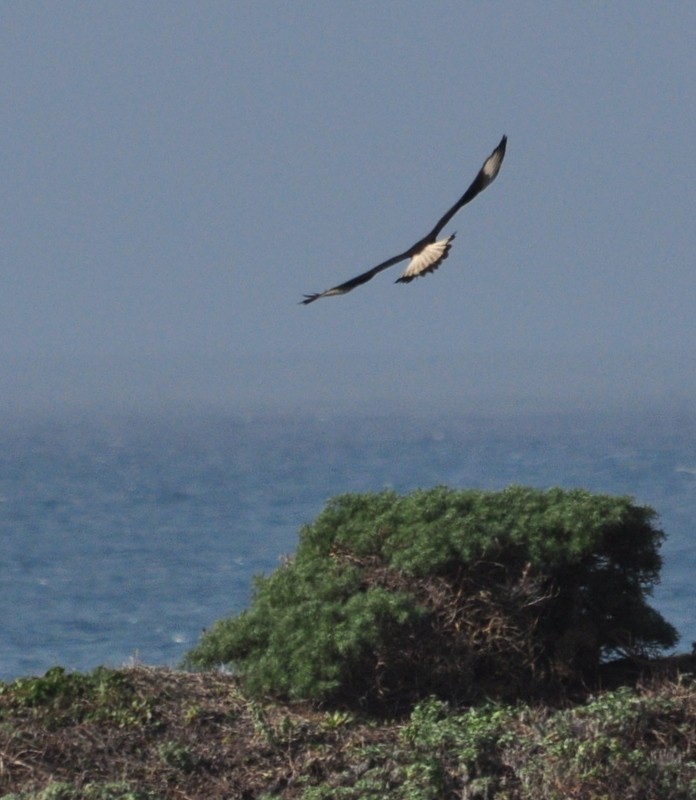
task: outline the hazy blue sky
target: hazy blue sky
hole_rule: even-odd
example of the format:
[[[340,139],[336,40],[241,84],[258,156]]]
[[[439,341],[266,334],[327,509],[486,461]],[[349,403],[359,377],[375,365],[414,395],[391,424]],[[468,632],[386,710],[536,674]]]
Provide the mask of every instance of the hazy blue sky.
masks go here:
[[[232,408],[307,405],[401,409],[613,405],[672,400],[688,404],[696,395],[696,7],[695,3],[281,2],[90,2],[21,2],[0,4],[2,214],[0,320],[3,405],[206,403]],[[496,182],[447,227],[459,235],[449,258],[436,274],[406,285],[394,285],[398,266],[348,295],[300,307],[301,294],[331,287],[411,245],[459,197],[504,132],[509,136],[507,158]]]

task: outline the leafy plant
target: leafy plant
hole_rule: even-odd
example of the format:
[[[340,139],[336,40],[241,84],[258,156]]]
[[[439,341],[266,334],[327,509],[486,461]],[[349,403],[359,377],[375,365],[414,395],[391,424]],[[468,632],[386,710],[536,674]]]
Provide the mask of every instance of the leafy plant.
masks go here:
[[[591,678],[602,660],[617,654],[651,654],[676,643],[676,631],[646,601],[659,577],[662,532],[654,526],[654,510],[634,504],[630,498],[597,495],[581,490],[510,488],[500,492],[459,491],[438,487],[401,496],[388,492],[336,496],[312,525],[302,527],[296,556],[268,577],[257,577],[252,607],[238,616],[216,622],[187,657],[186,665],[202,667],[230,664],[253,693],[345,703],[409,704],[431,694],[458,702],[488,696],[510,699]]]
[[[625,798],[668,797],[674,800],[689,800],[696,796],[696,735],[693,713],[678,694],[638,693],[633,689],[624,687],[616,691],[605,693],[582,707],[556,712],[541,726],[526,729],[526,734],[509,743],[506,761],[516,767],[523,797],[601,797],[608,787],[616,787],[616,794]]]
[[[634,800],[656,797],[685,800],[696,797],[696,732],[693,684],[682,689],[668,684],[656,692],[624,688],[601,695],[587,703],[570,709],[554,710],[540,706],[508,706],[490,703],[463,712],[451,709],[447,704],[433,697],[417,705],[401,731],[401,744],[370,743],[353,752],[353,761],[367,765],[357,778],[354,765],[335,778],[333,785],[307,788],[302,800],[356,799],[388,797],[398,800],[433,800],[445,797],[504,798],[511,800],[594,800],[612,797]]]
[[[336,710],[328,713],[323,722],[323,727],[327,730],[336,730],[344,726],[350,725],[354,720],[353,715],[347,711]]]
[[[9,684],[0,684],[0,695],[7,709],[25,709],[41,716],[47,726],[60,727],[87,721],[109,720],[123,726],[138,725],[151,719],[151,710],[148,704],[137,696],[124,673],[100,667],[88,673],[71,673],[60,667],[53,667],[40,677],[22,677]],[[0,719],[3,710],[0,706]]]
[[[4,795],[0,800],[159,800],[158,796],[146,790],[135,790],[125,783],[89,784],[77,789],[63,782],[55,782],[38,792]]]

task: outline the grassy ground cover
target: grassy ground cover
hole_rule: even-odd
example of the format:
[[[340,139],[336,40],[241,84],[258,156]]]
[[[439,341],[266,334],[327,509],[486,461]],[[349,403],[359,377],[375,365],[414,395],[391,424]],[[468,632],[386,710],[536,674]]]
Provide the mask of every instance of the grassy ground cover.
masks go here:
[[[690,657],[659,662],[670,665],[669,674],[587,695],[583,700],[557,704],[494,704],[455,708],[431,697],[398,719],[371,718],[340,709],[322,710],[307,703],[280,703],[247,698],[234,677],[216,672],[194,673],[139,667],[118,670],[98,669],[90,673],[67,673],[57,667],[40,678],[24,678],[0,686],[0,796],[5,800],[135,800],[251,798],[295,798],[303,800],[402,798],[408,800],[443,798],[498,798],[508,800],[594,800],[620,797],[624,800],[664,797],[676,800],[696,798],[696,683],[687,673],[696,666]]]

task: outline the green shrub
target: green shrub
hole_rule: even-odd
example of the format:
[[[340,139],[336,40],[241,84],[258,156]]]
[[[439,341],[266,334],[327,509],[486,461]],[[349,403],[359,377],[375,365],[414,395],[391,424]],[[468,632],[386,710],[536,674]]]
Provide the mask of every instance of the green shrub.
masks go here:
[[[431,694],[458,702],[486,695],[507,699],[590,678],[602,660],[616,654],[651,654],[676,643],[676,630],[645,602],[659,576],[662,532],[653,525],[655,513],[625,497],[598,496],[582,490],[511,488],[500,492],[458,491],[438,487],[399,496],[392,492],[336,496],[312,525],[302,527],[296,556],[269,576],[256,578],[252,606],[237,617],[218,621],[187,656],[186,665],[200,667],[230,664],[253,692],[337,702],[409,703]]]
[[[693,704],[693,689],[667,686],[663,691],[639,693],[627,687],[601,695],[584,706],[557,712],[533,726],[525,725],[515,737],[510,737],[501,759],[514,769],[522,797],[577,798],[619,797],[628,799],[653,798],[669,798],[673,800],[692,800],[696,795],[696,729]]]
[[[693,684],[666,684],[656,691],[624,689],[605,693],[576,708],[557,710],[542,706],[508,706],[489,703],[460,712],[431,697],[416,706],[402,729],[399,742],[366,744],[353,752],[354,761],[341,776],[333,776],[332,785],[307,789],[301,800],[352,800],[389,797],[398,800],[433,800],[446,797],[497,798],[515,800],[599,800],[604,798],[692,800],[696,795],[696,725]],[[357,780],[355,763],[364,765]]]
[[[68,784],[61,782],[52,783],[42,791],[2,796],[0,800],[160,800],[157,796],[146,790],[133,789],[125,783],[99,784],[88,784],[79,788],[75,788]]]
[[[138,698],[125,673],[99,666],[89,673],[67,672],[64,668],[56,666],[48,670],[43,676],[18,678],[13,683],[0,683],[0,698],[3,702],[0,708],[0,720],[3,716],[3,707],[10,711],[24,710],[42,718],[43,724],[52,729],[78,724],[87,721],[109,721],[125,727],[149,721],[151,717],[151,710],[147,702]]]

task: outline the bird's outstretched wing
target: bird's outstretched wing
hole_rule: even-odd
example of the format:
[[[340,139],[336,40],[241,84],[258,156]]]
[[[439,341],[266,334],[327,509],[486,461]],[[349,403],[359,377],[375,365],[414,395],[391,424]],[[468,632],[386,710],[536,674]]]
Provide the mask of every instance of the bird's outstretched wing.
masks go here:
[[[497,176],[503,161],[506,149],[507,138],[505,134],[499,144],[486,160],[470,186],[462,196],[440,219],[426,238],[430,241],[434,240],[443,228],[462,207],[470,202],[481,192],[490,185]]]
[[[506,150],[507,136],[504,135],[496,148],[486,160],[472,183],[462,196],[440,219],[429,233],[404,252],[385,261],[365,272],[341,284],[319,293],[305,295],[302,304],[309,304],[320,298],[344,294],[368,281],[380,272],[408,258],[412,259],[398,282],[408,283],[416,277],[435,271],[448,255],[454,235],[437,243],[436,238],[442,229],[461,208],[472,200],[494,180],[500,169]]]
[[[345,294],[360,285],[368,281],[380,272],[410,257],[412,252],[409,250],[397,256],[395,256],[363,273],[339,285],[319,293],[304,295],[305,299],[301,301],[301,304],[308,304],[322,297]]]

